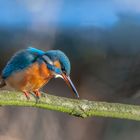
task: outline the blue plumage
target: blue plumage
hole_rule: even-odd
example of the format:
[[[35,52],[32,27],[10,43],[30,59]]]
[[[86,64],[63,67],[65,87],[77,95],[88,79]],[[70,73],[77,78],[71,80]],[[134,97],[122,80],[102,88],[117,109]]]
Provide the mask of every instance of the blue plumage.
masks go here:
[[[59,61],[61,65],[62,71],[66,72],[67,75],[71,74],[70,73],[70,62],[68,58],[62,51],[58,50],[52,50],[45,52],[41,50],[34,48],[30,47],[24,50],[22,50],[16,53],[7,64],[2,73],[2,78],[5,79],[7,78],[14,72],[20,71],[27,68],[29,66],[34,62],[38,59],[37,58],[45,54],[46,55],[53,61],[58,60],[59,60]],[[52,68],[48,66],[48,68],[52,69]],[[57,71],[59,70],[57,69],[56,69]]]
[[[46,53],[43,51],[32,47],[28,47],[27,51],[35,55],[40,56],[44,55]]]
[[[62,71],[66,72],[67,75],[71,74],[70,73],[71,68],[69,59],[68,58],[62,51],[58,50],[51,50],[49,51],[48,51],[45,53],[52,61],[59,60],[59,63],[60,61]]]
[[[29,47],[31,48],[25,49],[27,50],[22,50],[16,53],[10,60],[7,64],[3,71],[2,72],[2,78],[5,79],[9,77],[12,73],[23,70],[24,69],[31,65],[35,60],[36,62],[36,58],[44,53],[43,51],[33,48]]]

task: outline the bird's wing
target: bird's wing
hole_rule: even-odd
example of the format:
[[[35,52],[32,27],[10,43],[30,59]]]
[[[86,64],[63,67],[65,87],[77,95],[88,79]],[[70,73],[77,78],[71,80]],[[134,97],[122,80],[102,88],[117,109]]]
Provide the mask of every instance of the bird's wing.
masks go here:
[[[29,49],[23,50],[22,50],[16,53],[9,61],[4,69],[2,73],[2,78],[5,79],[9,77],[12,73],[26,69],[26,68],[32,64],[37,60],[38,56],[40,56],[40,52],[38,55],[36,50],[36,52],[35,52],[28,48]],[[43,51],[42,52],[43,54]]]

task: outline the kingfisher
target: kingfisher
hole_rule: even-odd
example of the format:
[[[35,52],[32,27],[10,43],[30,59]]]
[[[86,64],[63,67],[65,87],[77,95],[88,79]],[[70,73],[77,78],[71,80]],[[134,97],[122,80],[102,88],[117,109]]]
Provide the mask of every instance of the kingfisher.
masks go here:
[[[62,51],[58,50],[50,50],[46,52],[42,51],[42,50],[31,47],[28,47],[27,49],[21,50],[14,54],[10,60],[8,62],[2,72],[1,77],[2,78],[0,86],[3,87],[1,86],[7,85],[18,91],[22,91],[28,100],[30,99],[30,93],[33,93],[37,99],[39,99],[41,95],[40,90],[42,87],[48,83],[50,79],[55,78],[62,78],[66,83],[72,90],[79,99],[79,95],[73,83],[70,78],[70,73],[71,67],[70,62],[68,58]]]

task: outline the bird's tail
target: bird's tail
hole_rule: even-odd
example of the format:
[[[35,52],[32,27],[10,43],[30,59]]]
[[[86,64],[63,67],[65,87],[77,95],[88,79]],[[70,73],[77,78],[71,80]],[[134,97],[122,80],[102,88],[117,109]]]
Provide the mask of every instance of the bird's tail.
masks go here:
[[[4,87],[6,84],[4,80],[5,79],[2,79],[1,75],[0,77],[0,88]]]

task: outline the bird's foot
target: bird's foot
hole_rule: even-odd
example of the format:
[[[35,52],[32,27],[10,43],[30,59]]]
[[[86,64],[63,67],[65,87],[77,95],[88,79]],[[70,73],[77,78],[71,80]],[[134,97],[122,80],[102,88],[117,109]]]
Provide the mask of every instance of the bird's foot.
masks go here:
[[[30,97],[28,92],[27,91],[23,91],[24,95],[26,96],[27,100],[30,100]]]
[[[41,92],[40,94],[39,90],[35,90],[37,91],[34,91],[36,102],[37,103],[38,103],[41,96]]]

